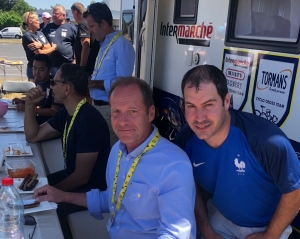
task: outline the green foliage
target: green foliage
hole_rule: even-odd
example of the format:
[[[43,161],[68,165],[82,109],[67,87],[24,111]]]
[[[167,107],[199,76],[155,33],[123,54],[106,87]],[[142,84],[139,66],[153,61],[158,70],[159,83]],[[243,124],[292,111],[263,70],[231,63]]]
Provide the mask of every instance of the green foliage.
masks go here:
[[[16,0],[0,0],[0,9],[3,11],[10,11],[15,4],[16,2]]]
[[[12,8],[11,10],[12,10],[18,14],[22,17],[25,12],[32,11],[36,11],[36,8],[35,8],[31,6],[26,2],[23,0],[16,0],[16,2]]]
[[[16,13],[12,11],[8,12],[0,12],[0,30],[5,27],[17,27],[21,26],[22,22],[22,20],[20,16]]]

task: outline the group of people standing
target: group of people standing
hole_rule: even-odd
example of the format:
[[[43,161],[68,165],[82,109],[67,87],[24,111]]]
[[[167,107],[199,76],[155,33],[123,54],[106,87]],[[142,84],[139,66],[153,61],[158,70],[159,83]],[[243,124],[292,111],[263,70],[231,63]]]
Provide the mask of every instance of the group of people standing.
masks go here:
[[[36,106],[50,95],[40,85],[27,92],[25,103],[25,134],[28,142],[37,142],[61,136],[65,169],[47,176],[50,184],[35,190],[34,197],[37,201],[53,201],[58,203],[57,211],[65,238],[73,238],[67,222],[67,214],[86,209],[97,219],[101,219],[103,211],[111,214],[106,226],[112,238],[196,238],[197,225],[204,239],[287,239],[291,231],[290,224],[300,208],[300,166],[299,161],[288,139],[276,125],[254,115],[230,109],[230,97],[225,76],[217,67],[209,65],[197,66],[184,75],[181,86],[185,104],[185,114],[188,125],[177,135],[175,142],[178,146],[160,136],[157,127],[151,123],[155,117],[155,109],[150,88],[145,81],[132,77],[135,55],[132,44],[112,27],[112,14],[105,3],[93,3],[85,10],[80,2],[71,6],[74,18],[78,23],[78,29],[64,23],[65,11],[60,4],[53,8],[53,23],[48,23],[40,33],[34,14],[27,13],[24,22],[28,27],[31,40],[26,46],[33,55],[32,67],[34,72],[48,71],[44,78],[48,79],[53,102],[64,106],[42,125],[36,119]],[[94,51],[91,34],[100,46],[93,68],[87,67],[90,54]],[[91,104],[86,102],[88,88],[92,99]],[[204,191],[208,193],[210,200],[203,200]],[[45,63],[47,58],[52,62],[51,67]],[[76,51],[76,38],[80,50]],[[45,59],[37,58],[40,53]]]

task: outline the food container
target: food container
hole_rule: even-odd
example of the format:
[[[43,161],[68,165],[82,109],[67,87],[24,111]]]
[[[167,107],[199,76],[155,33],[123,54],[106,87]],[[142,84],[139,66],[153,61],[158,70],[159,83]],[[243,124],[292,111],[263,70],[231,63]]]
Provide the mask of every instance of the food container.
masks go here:
[[[1,101],[0,104],[0,117],[2,117],[7,113],[8,109],[8,103],[6,102]]]
[[[35,173],[35,164],[30,160],[22,159],[24,160],[19,160],[9,161],[5,162],[7,171],[10,177],[15,178],[25,178],[29,173],[32,177]]]

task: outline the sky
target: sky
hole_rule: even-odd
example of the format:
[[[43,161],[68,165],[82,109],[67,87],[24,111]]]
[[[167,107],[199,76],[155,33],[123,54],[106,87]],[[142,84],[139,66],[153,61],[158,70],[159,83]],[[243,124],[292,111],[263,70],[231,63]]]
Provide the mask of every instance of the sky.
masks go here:
[[[77,2],[77,1],[78,0],[66,0],[62,1],[54,0],[48,0],[44,1],[38,0],[25,0],[28,4],[38,9],[42,8],[43,9],[50,9],[50,6],[55,6],[53,5],[59,4],[63,5],[66,9],[70,9],[73,3]],[[91,0],[81,0],[79,2],[80,2],[86,7],[90,4]],[[101,0],[100,1],[101,3]]]

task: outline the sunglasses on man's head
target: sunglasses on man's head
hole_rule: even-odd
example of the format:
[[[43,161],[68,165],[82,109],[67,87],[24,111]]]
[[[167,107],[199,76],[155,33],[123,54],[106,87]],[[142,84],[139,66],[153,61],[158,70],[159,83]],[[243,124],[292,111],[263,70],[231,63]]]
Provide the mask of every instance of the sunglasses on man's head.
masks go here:
[[[58,80],[50,79],[50,84],[51,86],[55,86],[57,82],[60,83],[67,84],[67,82],[60,80]]]

